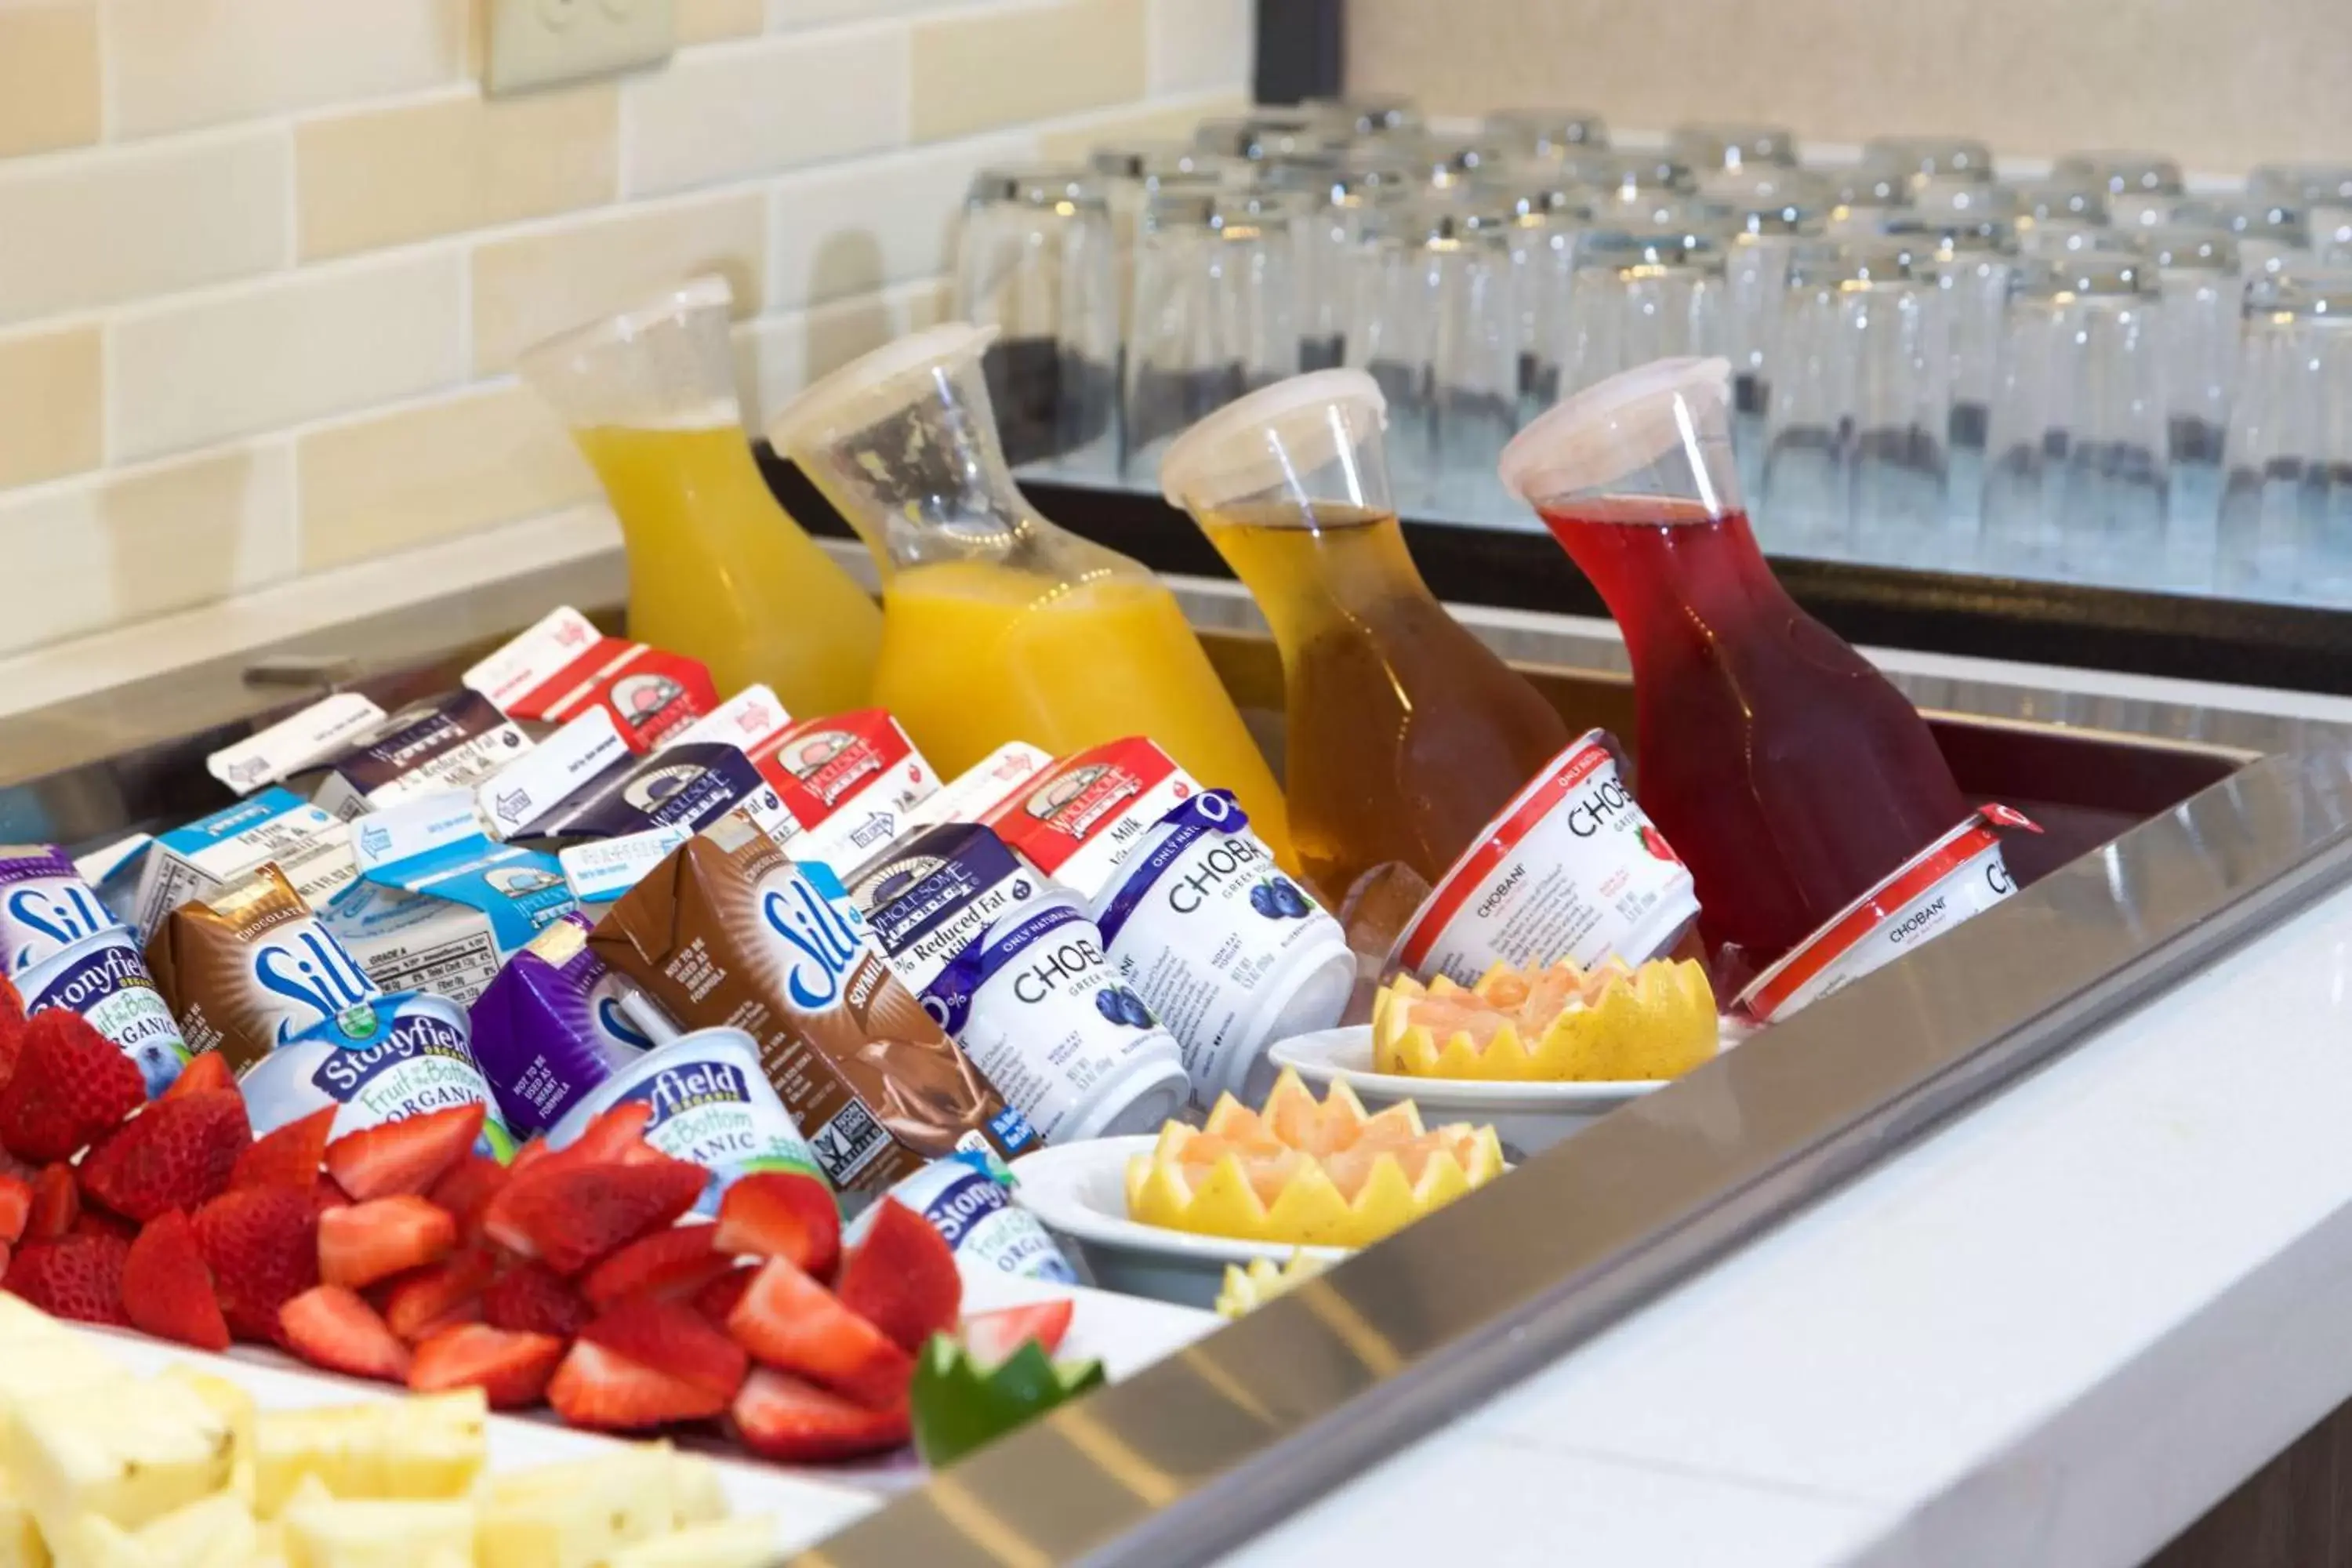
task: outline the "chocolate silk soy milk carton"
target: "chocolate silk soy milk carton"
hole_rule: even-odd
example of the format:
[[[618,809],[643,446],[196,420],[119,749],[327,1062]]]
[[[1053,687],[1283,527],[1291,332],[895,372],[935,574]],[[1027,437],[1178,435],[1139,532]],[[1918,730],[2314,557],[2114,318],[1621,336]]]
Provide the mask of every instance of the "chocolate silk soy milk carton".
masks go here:
[[[747,817],[734,815],[681,845],[615,903],[591,934],[590,945],[613,971],[635,981],[686,1028],[740,1027],[757,1042],[761,1068],[808,1140],[825,1175],[846,1196],[868,1200],[936,1159],[963,1148],[1013,1154],[1036,1142],[1036,1133],[999,1095],[896,975],[844,895],[822,886]]]

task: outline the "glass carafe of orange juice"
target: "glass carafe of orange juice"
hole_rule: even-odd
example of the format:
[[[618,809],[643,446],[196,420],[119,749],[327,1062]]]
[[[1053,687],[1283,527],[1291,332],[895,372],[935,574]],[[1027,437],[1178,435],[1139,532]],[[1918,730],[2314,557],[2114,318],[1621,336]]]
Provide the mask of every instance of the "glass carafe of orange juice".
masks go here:
[[[1454,619],[1428,590],[1407,551],[1390,492],[1383,451],[1384,400],[1371,376],[1356,370],[1331,370],[1289,378],[1237,401],[1191,427],[1166,453],[1160,474],[1167,499],[1190,511],[1259,604],[1279,647],[1286,679],[1287,800],[1302,874],[1328,900],[1342,902],[1369,870],[1401,863],[1433,884],[1522,787],[1570,742],[1565,721],[1538,691]]]
[[[563,417],[606,491],[623,530],[629,572],[628,630],[637,639],[703,660],[722,692],[764,681],[793,714],[812,717],[853,710],[866,703],[882,626],[875,601],[781,509],[759,472],[741,425],[729,332],[730,292],[723,278],[698,279],[638,309],[551,339],[523,355],[522,375]]]
[[[1002,450],[980,365],[993,330],[954,322],[911,335],[854,362],[812,387],[771,422],[771,440],[797,462],[870,545],[882,572],[885,622],[874,700],[892,710],[942,773],[954,775],[1010,740],[1064,753],[1139,733],[1153,739],[1204,785],[1232,789],[1267,845],[1287,863],[1289,840],[1280,789],[1172,595],[1150,571],[1125,556],[1066,532],[1035,512],[1014,484]]]

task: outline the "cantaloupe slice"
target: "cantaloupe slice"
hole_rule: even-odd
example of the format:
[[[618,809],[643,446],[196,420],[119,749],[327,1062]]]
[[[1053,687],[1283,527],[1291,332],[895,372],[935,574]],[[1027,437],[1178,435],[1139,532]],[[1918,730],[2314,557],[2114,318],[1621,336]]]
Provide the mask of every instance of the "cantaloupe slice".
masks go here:
[[[1675,1078],[1712,1058],[1718,1045],[1716,1003],[1704,971],[1696,963],[1654,960],[1633,971],[1614,963],[1586,972],[1564,961],[1539,970],[1514,971],[1498,964],[1468,989],[1441,976],[1426,987],[1402,974],[1381,987],[1374,998],[1372,1030],[1375,1070],[1386,1074],[1475,1080],[1636,1081]]]

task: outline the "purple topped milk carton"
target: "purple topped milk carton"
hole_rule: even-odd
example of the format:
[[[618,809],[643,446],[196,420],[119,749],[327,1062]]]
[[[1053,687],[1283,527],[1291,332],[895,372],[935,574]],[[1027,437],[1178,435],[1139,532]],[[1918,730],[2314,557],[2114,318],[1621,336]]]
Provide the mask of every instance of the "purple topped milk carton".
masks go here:
[[[569,1110],[656,1043],[622,1008],[631,984],[612,973],[585,943],[592,923],[575,911],[559,918],[512,956],[471,1007],[474,1050],[509,1124],[520,1138],[552,1130]]]

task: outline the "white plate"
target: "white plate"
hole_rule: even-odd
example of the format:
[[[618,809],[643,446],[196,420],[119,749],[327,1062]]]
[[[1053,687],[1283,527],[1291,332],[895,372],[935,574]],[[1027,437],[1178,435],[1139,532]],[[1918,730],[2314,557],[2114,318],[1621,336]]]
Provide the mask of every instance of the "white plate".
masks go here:
[[[1344,1077],[1361,1098],[1379,1097],[1383,1104],[1412,1100],[1422,1107],[1424,1121],[1433,1124],[1471,1119],[1453,1112],[1544,1111],[1597,1116],[1663,1086],[1664,1080],[1572,1081],[1506,1081],[1458,1079],[1380,1073],[1374,1069],[1370,1026],[1360,1025],[1297,1036],[1276,1043],[1268,1053],[1274,1064],[1297,1068],[1301,1078],[1320,1088]]]
[[[1130,1156],[1149,1152],[1158,1140],[1141,1135],[1074,1142],[1025,1156],[1013,1163],[1013,1199],[1075,1249],[1096,1283],[1108,1289],[1199,1307],[1213,1305],[1227,1266],[1264,1258],[1281,1264],[1298,1251],[1333,1261],[1348,1256],[1348,1249],[1270,1244],[1195,1235],[1131,1220],[1126,1212],[1125,1173]]]

